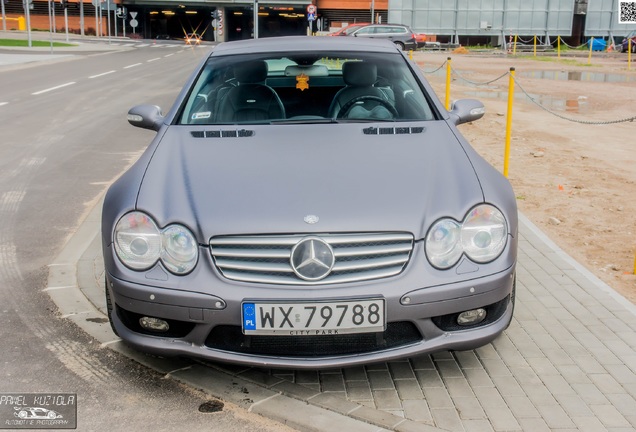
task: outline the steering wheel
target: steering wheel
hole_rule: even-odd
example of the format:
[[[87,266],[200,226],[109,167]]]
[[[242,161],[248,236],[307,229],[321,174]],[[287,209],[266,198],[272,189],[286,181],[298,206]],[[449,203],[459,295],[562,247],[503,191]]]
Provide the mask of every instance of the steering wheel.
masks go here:
[[[371,95],[363,95],[354,98],[345,103],[341,108],[335,118],[346,118],[353,107],[356,103],[363,101],[374,101],[380,104],[388,110],[394,118],[399,117],[399,114],[395,107],[388,101],[380,97]]]

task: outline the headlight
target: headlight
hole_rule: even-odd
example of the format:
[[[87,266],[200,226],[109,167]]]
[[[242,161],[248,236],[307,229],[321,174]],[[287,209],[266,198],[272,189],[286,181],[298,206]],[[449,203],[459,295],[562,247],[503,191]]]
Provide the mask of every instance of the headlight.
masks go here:
[[[464,221],[462,228],[461,242],[463,250],[470,259],[478,263],[483,263],[491,261],[500,255],[506,245],[507,237],[507,227],[505,219],[502,213],[494,207],[489,205],[480,205],[469,212]]]
[[[426,240],[426,254],[433,266],[441,268],[447,268],[452,266],[458,261],[462,254],[460,239],[461,233],[461,226],[453,220],[449,219],[442,219],[433,225],[428,234]]]
[[[122,263],[135,270],[146,270],[155,265],[157,261],[161,260],[169,271],[176,274],[184,274],[190,272],[196,264],[198,257],[198,246],[191,232],[183,226],[174,224],[160,230],[149,216],[141,212],[132,212],[123,216],[116,225],[114,235],[115,251]]]
[[[190,272],[194,267],[197,261],[198,255],[198,246],[193,236],[187,228],[179,225],[171,225],[162,231],[163,243],[163,249],[161,259],[165,266],[173,273],[181,274]]]
[[[153,266],[160,257],[161,249],[161,238],[159,230],[153,220],[143,213],[137,212],[133,212],[125,215],[120,219],[115,228],[114,239],[116,254],[125,265],[136,270],[144,270]]]
[[[474,262],[481,263],[492,261],[500,255],[505,247],[508,233],[506,221],[502,213],[496,208],[490,205],[484,204],[473,208],[466,216],[461,224],[450,218],[440,219],[430,229],[426,238],[425,249],[428,260],[435,267],[443,269],[450,268],[458,262],[463,253]]]

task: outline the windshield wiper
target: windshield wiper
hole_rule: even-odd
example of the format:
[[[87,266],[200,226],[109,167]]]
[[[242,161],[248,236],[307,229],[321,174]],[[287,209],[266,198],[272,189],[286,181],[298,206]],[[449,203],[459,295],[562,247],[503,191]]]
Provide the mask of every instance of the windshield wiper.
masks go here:
[[[273,120],[269,123],[274,124],[324,124],[335,123],[339,122],[335,119],[331,118],[317,117],[315,118],[294,118],[277,120]]]

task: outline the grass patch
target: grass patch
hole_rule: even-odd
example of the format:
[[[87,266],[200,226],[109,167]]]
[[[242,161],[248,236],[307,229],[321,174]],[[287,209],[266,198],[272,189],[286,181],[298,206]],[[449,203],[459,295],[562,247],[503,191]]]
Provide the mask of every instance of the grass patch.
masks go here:
[[[28,47],[28,41],[19,39],[0,39],[0,46],[17,47]],[[32,40],[32,47],[50,47],[52,42],[48,41],[44,41]],[[77,45],[68,43],[58,42],[53,41],[53,47],[74,47]]]

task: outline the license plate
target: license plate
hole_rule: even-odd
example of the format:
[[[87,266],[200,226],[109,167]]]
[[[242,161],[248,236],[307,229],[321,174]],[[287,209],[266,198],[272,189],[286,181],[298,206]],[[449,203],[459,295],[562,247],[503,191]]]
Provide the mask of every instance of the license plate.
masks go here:
[[[381,332],[385,330],[385,299],[366,299],[362,300],[330,302],[298,303],[276,303],[246,302],[242,304],[243,334],[262,335],[308,336],[315,335],[331,335],[359,333]]]

